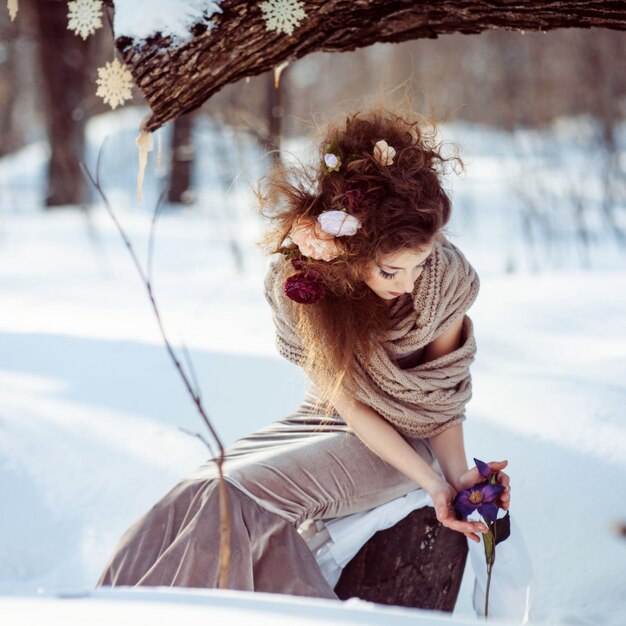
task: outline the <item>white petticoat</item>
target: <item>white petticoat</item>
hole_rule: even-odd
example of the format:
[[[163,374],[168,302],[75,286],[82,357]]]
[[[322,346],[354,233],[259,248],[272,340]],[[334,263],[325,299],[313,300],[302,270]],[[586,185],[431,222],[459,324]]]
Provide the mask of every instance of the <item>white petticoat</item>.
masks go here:
[[[414,510],[426,506],[432,506],[432,500],[425,490],[418,488],[404,496],[390,501],[371,510],[328,520],[307,520],[298,529],[313,553],[326,579],[333,588],[337,584],[343,569],[362,547],[377,531],[390,528]],[[532,566],[529,554],[519,529],[511,517],[511,533],[509,538],[498,545],[491,579],[489,602],[489,617],[525,624],[530,620],[530,613],[532,589]],[[477,616],[484,616],[484,597],[487,576],[483,544],[468,540],[470,559],[475,575],[473,603]],[[467,519],[474,520],[479,519],[478,513],[474,513]]]

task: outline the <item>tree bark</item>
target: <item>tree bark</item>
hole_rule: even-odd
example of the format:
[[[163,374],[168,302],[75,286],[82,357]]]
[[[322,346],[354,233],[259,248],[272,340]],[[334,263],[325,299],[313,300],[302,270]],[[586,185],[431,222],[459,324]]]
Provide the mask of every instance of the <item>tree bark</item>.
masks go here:
[[[0,157],[17,150],[25,144],[23,129],[16,123],[18,115],[17,104],[21,95],[18,71],[18,56],[15,43],[18,37],[18,30],[3,20],[0,24],[0,39],[3,43],[4,58],[0,63]],[[1,88],[5,85],[10,85],[10,88]]]
[[[559,2],[532,0],[521,2],[514,0],[451,0],[415,2],[411,0],[362,0],[351,2],[340,0],[307,0],[304,4],[306,16],[290,35],[267,29],[259,3],[224,0],[220,5],[222,12],[213,14],[208,22],[195,25],[190,30],[195,36],[183,45],[174,47],[169,37],[156,33],[145,41],[136,42],[124,36],[116,37],[116,45],[153,113],[146,126],[151,132],[181,114],[196,108],[227,84],[270,70],[285,61],[295,60],[315,51],[347,51],[379,42],[398,42],[420,38],[436,38],[442,34],[458,32],[468,34],[499,28],[524,31],[574,27],[580,28],[601,27],[626,30],[626,1],[574,0]]]
[[[414,511],[391,528],[376,533],[362,548],[344,569],[334,591],[342,599],[353,597],[384,604],[451,612],[454,608],[462,580],[468,549],[464,535],[441,526],[437,520],[432,507],[424,507]]]
[[[84,41],[67,29],[67,14],[62,5],[54,0],[42,0],[35,4],[35,17],[39,33],[38,49],[42,81],[44,86],[44,104],[50,149],[50,158],[48,166],[48,183],[45,201],[47,207],[83,204],[88,198],[87,182],[79,164],[84,159],[85,143],[84,132],[86,120],[85,101],[90,87],[88,69],[93,48],[89,41]]]

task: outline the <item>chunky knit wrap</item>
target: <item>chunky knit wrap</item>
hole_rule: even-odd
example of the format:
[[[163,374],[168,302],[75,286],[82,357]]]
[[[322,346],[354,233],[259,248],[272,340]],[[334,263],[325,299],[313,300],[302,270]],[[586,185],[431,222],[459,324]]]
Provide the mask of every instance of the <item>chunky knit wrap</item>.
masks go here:
[[[465,314],[476,298],[479,288],[478,276],[461,251],[442,236],[434,245],[430,261],[416,282],[413,292],[399,297],[390,304],[390,325],[367,364],[363,362],[362,355],[355,353],[355,367],[356,399],[371,407],[405,436],[423,438],[432,436],[465,419],[465,406],[471,397],[471,377],[469,367],[475,356],[476,346],[471,318]],[[265,278],[265,295],[271,307],[276,330],[276,344],[280,354],[292,362],[300,365],[304,352],[302,342],[296,332],[296,325],[289,307],[293,305],[283,293],[284,280],[280,278],[281,257],[271,263]],[[453,351],[429,362],[421,363],[419,357],[424,347],[448,329],[458,318],[462,318],[461,345]]]

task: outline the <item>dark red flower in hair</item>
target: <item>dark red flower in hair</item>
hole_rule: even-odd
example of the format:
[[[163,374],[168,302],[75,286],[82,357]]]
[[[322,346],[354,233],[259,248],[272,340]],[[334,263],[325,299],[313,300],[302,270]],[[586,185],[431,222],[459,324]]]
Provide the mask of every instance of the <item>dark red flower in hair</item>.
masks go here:
[[[361,180],[347,180],[346,190],[344,194],[344,205],[348,212],[352,214],[366,213],[373,209],[377,201],[376,197],[377,193],[371,194],[372,190],[367,181]]]
[[[292,257],[291,259],[291,263],[294,268],[295,269],[299,271],[305,269],[305,265],[300,257]]]
[[[326,292],[325,287],[320,275],[317,271],[308,269],[300,271],[288,277],[285,282],[284,288],[284,292],[287,297],[296,302],[302,304],[313,304],[325,295]]]

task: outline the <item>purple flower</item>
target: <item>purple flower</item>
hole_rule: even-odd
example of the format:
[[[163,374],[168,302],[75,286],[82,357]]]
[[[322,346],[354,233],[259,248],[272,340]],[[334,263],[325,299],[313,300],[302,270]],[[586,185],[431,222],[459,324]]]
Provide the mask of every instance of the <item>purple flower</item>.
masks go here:
[[[462,517],[466,517],[476,510],[487,522],[493,522],[497,519],[498,507],[495,501],[500,494],[504,491],[505,487],[492,480],[496,473],[491,471],[488,465],[480,460],[474,459],[477,468],[481,476],[486,480],[462,491],[457,494],[454,501],[454,506],[457,513]]]
[[[476,511],[486,520],[493,523],[497,519],[498,506],[494,501],[504,490],[504,486],[499,484],[494,485],[485,481],[458,493],[454,502],[455,509],[460,516],[465,517]]]
[[[296,302],[302,304],[313,304],[325,295],[325,289],[324,284],[319,273],[314,270],[302,270],[288,277],[285,282],[284,288],[284,292],[287,297]]]

